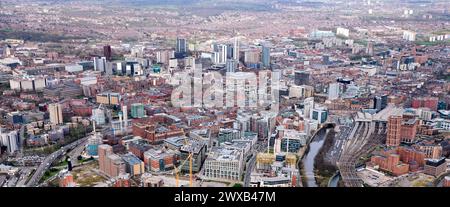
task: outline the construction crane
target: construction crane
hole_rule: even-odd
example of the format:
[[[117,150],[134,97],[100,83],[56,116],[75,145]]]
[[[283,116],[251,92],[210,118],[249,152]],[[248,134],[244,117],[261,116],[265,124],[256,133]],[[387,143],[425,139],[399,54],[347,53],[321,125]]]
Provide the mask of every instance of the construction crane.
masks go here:
[[[178,188],[179,186],[179,172],[182,171],[178,169],[182,168],[185,165],[188,160],[189,160],[189,167],[190,183],[189,182],[191,188],[193,186],[192,175],[192,153],[190,153],[187,158],[187,159],[183,161],[183,163],[178,166],[180,167],[177,167],[175,166],[176,185]]]
[[[190,150],[188,157],[180,164],[178,168],[176,166],[174,167],[176,179],[176,187],[180,186],[179,185],[179,172],[180,172],[179,168],[182,168],[186,163],[189,159],[189,179],[190,177],[189,183],[190,187],[193,187],[193,178],[192,167],[193,161],[192,159],[193,155],[193,154]],[[187,145],[188,144],[187,139],[184,139],[185,145]]]

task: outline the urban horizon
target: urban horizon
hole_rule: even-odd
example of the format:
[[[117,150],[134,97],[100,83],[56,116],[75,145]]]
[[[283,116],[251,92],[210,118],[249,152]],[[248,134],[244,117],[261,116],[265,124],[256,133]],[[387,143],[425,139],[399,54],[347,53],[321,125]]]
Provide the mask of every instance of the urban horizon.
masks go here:
[[[233,0],[219,1],[207,0],[171,1],[149,0],[102,0],[98,1],[78,0],[63,1],[45,0],[0,0],[0,187],[259,187],[450,187],[450,3],[445,0],[408,1],[400,0],[353,0],[343,1],[321,0],[314,1],[298,0]],[[226,200],[276,201],[280,194],[245,192],[241,194],[220,194]],[[206,194],[185,194],[190,191],[186,188],[175,196],[178,201],[207,203],[213,196]]]

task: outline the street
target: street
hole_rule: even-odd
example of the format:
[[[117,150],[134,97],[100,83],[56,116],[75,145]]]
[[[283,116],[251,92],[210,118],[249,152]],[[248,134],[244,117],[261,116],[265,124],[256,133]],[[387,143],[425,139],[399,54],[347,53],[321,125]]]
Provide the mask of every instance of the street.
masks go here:
[[[86,142],[88,138],[89,137],[85,137],[85,138],[80,139],[70,144],[65,146],[46,157],[44,161],[40,164],[31,178],[27,184],[28,187],[32,187],[37,186],[37,185],[39,181],[42,177],[47,169],[49,169],[49,168],[53,162],[65,153],[68,149],[72,149]]]

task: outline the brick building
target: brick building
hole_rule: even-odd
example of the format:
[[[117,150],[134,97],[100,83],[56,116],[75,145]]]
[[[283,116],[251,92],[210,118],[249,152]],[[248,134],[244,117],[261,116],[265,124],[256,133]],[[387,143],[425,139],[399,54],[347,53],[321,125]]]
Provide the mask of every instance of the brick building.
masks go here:
[[[415,141],[416,137],[417,128],[418,122],[414,119],[411,119],[404,121],[401,126],[401,141],[404,142],[408,143],[412,143]]]
[[[401,127],[403,119],[402,116],[390,116],[388,119],[387,130],[387,134],[386,145],[389,146],[398,146],[400,145],[401,137]]]
[[[111,177],[116,177],[122,174],[125,174],[126,170],[126,168],[125,163],[121,157],[113,153],[112,147],[109,145],[104,145],[99,145],[98,149],[99,161],[99,165],[100,171]]]
[[[378,155],[371,156],[371,160],[367,165],[373,166],[377,166],[381,169],[389,172],[396,176],[402,175],[407,173],[410,171],[414,171],[418,170],[424,166],[425,162],[425,153],[419,151],[413,148],[407,147],[398,147],[394,149],[381,151]]]
[[[428,175],[433,175],[431,176],[437,177],[446,172],[447,166],[447,164],[445,158],[442,158],[438,159],[427,159],[424,168],[424,173]]]
[[[184,135],[184,130],[179,128],[174,124],[178,121],[174,121],[175,118],[170,118],[170,116],[155,115],[149,118],[140,119],[135,121],[132,126],[132,131],[134,136],[139,136],[147,140],[152,144],[156,144],[161,142],[165,139],[172,137],[180,136]]]
[[[434,111],[437,111],[438,101],[439,99],[436,97],[428,97],[422,98],[422,97],[420,98],[416,98],[412,100],[411,105],[412,108],[418,108],[425,107],[430,109]]]

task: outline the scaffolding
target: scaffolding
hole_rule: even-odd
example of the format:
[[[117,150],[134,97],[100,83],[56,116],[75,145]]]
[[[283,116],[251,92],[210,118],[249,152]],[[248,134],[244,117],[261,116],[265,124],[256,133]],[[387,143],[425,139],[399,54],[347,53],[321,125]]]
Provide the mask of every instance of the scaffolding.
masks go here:
[[[272,164],[275,160],[275,155],[270,153],[258,153],[256,159],[257,169],[260,170],[270,170]]]

